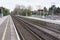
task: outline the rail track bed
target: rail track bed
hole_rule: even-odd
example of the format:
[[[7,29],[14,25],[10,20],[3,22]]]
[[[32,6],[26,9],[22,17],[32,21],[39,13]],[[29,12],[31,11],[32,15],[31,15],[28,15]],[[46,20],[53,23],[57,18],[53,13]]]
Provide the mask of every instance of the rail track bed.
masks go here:
[[[33,24],[34,24],[47,29],[55,32],[60,34],[60,25],[52,23],[42,21],[31,19],[21,17],[22,19],[32,23]]]
[[[38,27],[33,25],[34,23],[33,24],[31,19],[31,21],[21,17],[16,16],[12,16],[12,18],[16,27],[16,28],[21,39],[22,40],[60,40],[60,39],[53,36],[43,31],[38,28],[35,27]],[[29,22],[28,23],[28,21],[29,21]],[[33,22],[34,22],[34,21],[33,20]]]

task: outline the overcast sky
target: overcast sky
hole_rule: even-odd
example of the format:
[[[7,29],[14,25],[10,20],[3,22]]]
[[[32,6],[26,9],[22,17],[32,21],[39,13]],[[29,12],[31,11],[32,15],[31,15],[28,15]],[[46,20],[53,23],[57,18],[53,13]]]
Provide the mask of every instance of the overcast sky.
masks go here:
[[[51,5],[55,4],[57,7],[60,6],[60,0],[0,0],[0,8],[2,6],[11,10],[13,10],[14,9],[16,5],[23,5],[27,7],[28,6],[32,6],[34,8],[32,9],[37,9],[39,6],[40,4],[40,8],[43,8],[45,5],[48,9]]]

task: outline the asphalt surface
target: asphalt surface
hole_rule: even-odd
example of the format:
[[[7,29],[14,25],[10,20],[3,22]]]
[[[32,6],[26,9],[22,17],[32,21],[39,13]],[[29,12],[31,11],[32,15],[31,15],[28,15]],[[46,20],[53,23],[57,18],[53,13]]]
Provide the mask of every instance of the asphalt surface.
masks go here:
[[[2,40],[3,33],[6,25],[7,21],[6,22],[7,18],[0,26],[0,40]]]
[[[15,30],[13,25],[12,20],[10,16],[9,16],[5,19],[7,20],[3,20],[5,21],[0,25],[0,40],[18,40]]]

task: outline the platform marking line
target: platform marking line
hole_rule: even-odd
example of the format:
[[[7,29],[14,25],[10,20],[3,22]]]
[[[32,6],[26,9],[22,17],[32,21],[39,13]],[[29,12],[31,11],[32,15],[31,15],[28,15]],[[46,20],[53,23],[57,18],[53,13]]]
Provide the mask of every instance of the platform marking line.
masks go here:
[[[17,30],[15,27],[14,23],[10,15],[11,22],[12,20],[13,27],[17,36],[18,40],[21,40],[19,37]]]
[[[5,38],[6,33],[8,25],[9,20],[8,20],[5,28],[3,33],[2,40],[6,39]]]

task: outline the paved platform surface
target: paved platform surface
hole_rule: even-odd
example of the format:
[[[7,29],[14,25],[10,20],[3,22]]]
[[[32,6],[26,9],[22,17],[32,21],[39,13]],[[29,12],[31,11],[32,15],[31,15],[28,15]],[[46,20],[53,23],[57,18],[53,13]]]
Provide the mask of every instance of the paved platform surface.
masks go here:
[[[0,17],[0,26],[4,21],[4,19],[5,21],[8,16],[3,16],[5,17]]]
[[[31,17],[31,16],[20,16],[20,17],[29,18],[29,19],[35,19],[35,20],[45,21],[45,22],[49,22],[49,23],[55,23],[55,24],[59,24],[60,25],[60,20],[43,19],[43,18]],[[19,15],[18,15],[19,16]]]
[[[0,40],[19,40],[17,36],[15,27],[12,20],[11,16],[10,15],[8,16],[4,18],[2,18],[4,19],[2,23],[1,21],[0,28]],[[1,20],[2,20],[2,19],[1,19]]]

